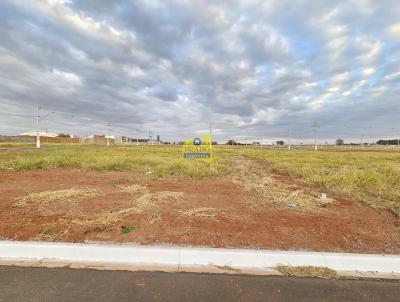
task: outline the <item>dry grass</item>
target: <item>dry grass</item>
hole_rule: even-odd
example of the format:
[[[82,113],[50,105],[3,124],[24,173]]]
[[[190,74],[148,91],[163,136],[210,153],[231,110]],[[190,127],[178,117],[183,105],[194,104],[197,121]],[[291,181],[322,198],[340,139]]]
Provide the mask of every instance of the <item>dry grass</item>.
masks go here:
[[[124,216],[118,211],[109,210],[102,213],[95,218],[93,219],[85,219],[81,218],[72,220],[70,224],[91,228],[102,230],[107,227],[108,227],[117,222]]]
[[[102,213],[93,219],[75,219],[71,222],[74,224],[92,228],[103,229],[110,226],[115,223],[122,220],[125,217],[132,214],[147,214],[149,219],[148,223],[152,224],[161,219],[160,212],[158,214],[160,205],[172,202],[184,202],[184,192],[178,192],[164,191],[152,193],[144,186],[138,185],[133,185],[131,186],[127,186],[123,188],[124,191],[134,195],[139,194],[139,196],[133,202],[131,207],[118,210],[109,210]]]
[[[117,187],[120,192],[127,193],[132,195],[141,194],[147,193],[148,191],[146,187],[146,186],[141,185],[137,184],[132,184],[134,185],[118,185]]]
[[[305,182],[326,191],[327,190],[361,202],[375,208],[383,208],[400,217],[400,153],[398,148],[384,148],[378,149],[368,148],[347,150],[343,149],[327,149],[316,152],[312,150],[293,149],[242,148],[229,151],[234,154],[240,154],[253,159],[263,160],[273,167],[301,178]]]
[[[153,193],[148,190],[146,186],[134,184],[125,186],[121,185],[117,188],[122,192],[128,193],[132,195],[140,195],[136,198],[132,207],[122,210],[125,213],[136,213],[138,214],[148,212],[148,210],[153,210],[159,206],[159,205],[168,201],[184,201],[184,193],[182,192],[162,191]]]
[[[162,192],[148,193],[141,196],[135,200],[134,205],[134,212],[139,214],[144,213],[151,211],[153,213],[163,203],[174,201],[174,202],[179,201],[184,202],[184,193],[182,192],[160,191]]]
[[[201,207],[199,208],[195,208],[187,210],[180,211],[176,211],[179,213],[184,216],[197,219],[206,220],[217,220],[217,217],[220,216],[219,213],[224,210],[208,207]]]
[[[46,228],[40,233],[30,239],[33,241],[39,241],[54,242],[61,241],[62,239],[62,235],[59,233],[55,231],[50,228]]]
[[[294,189],[288,185],[272,178],[270,175],[271,172],[265,167],[260,166],[257,162],[243,157],[238,157],[233,160],[233,167],[231,172],[228,177],[232,181],[241,185],[246,190],[255,192],[271,205],[278,208],[287,208],[289,204],[295,204],[297,208],[304,210],[312,211],[320,210],[321,206],[331,201],[329,199],[322,201],[315,196],[308,194],[302,190]],[[247,199],[242,201],[253,208],[257,208],[263,205],[259,200],[251,199]]]
[[[14,206],[19,207],[24,206],[30,204],[37,204],[42,205],[51,203],[70,202],[75,202],[79,199],[97,196],[98,192],[94,189],[77,189],[73,188],[69,189],[50,191],[46,191],[35,193],[30,193],[26,196],[18,198]]]
[[[277,270],[283,274],[287,276],[296,277],[313,277],[327,279],[332,279],[337,278],[337,273],[333,270],[325,267],[303,266],[285,266],[281,265],[276,267]]]

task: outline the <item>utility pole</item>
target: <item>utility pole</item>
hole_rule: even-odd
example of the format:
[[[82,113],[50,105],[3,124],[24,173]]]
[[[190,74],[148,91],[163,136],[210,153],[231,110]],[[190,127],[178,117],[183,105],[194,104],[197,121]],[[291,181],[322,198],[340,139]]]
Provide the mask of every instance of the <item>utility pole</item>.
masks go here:
[[[139,146],[138,135],[139,137],[139,130],[136,129],[136,134],[137,132],[136,137],[136,146]]]
[[[317,121],[314,121],[314,124],[312,125],[314,129],[315,138],[314,149],[314,150],[318,150],[317,139],[317,137],[318,133],[317,135],[318,128],[321,126],[315,122]]]
[[[109,139],[110,135],[110,127],[111,127],[110,123],[107,123],[106,128],[107,126],[107,134],[108,134],[106,139],[106,143],[107,147],[110,147],[110,137]]]
[[[290,129],[288,129],[288,149],[291,149],[290,132]]]
[[[212,144],[212,124],[210,121],[209,126],[209,130],[210,140]]]
[[[210,140],[209,144],[210,152],[210,158],[211,162],[213,160],[212,143],[212,124],[213,123],[209,122],[209,130]]]
[[[40,148],[40,124],[39,126],[40,120],[40,109],[41,109],[39,105],[37,105],[37,113],[36,130],[36,148]]]

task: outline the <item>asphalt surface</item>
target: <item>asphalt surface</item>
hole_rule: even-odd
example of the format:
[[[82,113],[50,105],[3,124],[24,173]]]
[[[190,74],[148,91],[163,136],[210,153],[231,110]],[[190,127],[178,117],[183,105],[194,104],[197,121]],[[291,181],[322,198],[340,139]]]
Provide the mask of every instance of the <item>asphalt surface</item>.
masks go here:
[[[0,266],[0,302],[27,301],[100,301],[173,301],[177,302],[196,301],[342,301],[400,301],[400,282],[390,281],[344,280],[332,280],[259,276],[224,275],[218,274],[164,273],[113,271],[103,271],[84,269],[52,268],[33,268]]]

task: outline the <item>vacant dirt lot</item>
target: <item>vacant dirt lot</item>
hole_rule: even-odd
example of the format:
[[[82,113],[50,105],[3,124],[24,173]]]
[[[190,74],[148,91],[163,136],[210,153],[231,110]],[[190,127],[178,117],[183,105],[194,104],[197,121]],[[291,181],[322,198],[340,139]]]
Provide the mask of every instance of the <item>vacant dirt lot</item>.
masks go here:
[[[348,200],[331,198],[322,202],[318,197],[318,192],[296,180],[272,170],[261,162],[238,157],[232,163],[234,168],[224,177],[201,180],[173,177],[156,180],[131,172],[83,172],[77,169],[61,168],[46,170],[0,172],[0,239],[84,242],[92,241],[127,242],[146,244],[170,244],[224,247],[241,247],[271,249],[299,249],[321,251],[371,252],[400,253],[400,227],[398,219],[385,210],[376,210]]]

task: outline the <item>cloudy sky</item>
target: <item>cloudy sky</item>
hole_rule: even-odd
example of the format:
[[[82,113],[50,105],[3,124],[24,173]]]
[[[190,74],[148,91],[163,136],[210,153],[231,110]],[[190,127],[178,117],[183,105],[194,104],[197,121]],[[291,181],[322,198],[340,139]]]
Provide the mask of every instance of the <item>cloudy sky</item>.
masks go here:
[[[180,139],[208,130],[210,120],[217,139],[238,138],[285,138],[290,129],[292,138],[311,138],[313,134],[311,125],[317,121],[322,139],[373,137],[392,137],[400,133],[400,8],[398,0],[364,0],[342,1],[323,0],[229,1],[79,0],[1,0],[0,5],[0,133],[13,134],[34,129],[36,104],[40,104],[42,117],[52,111],[42,122],[43,128],[51,132],[66,132],[84,135],[110,132],[121,135],[144,136],[150,131],[169,139]]]

